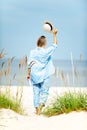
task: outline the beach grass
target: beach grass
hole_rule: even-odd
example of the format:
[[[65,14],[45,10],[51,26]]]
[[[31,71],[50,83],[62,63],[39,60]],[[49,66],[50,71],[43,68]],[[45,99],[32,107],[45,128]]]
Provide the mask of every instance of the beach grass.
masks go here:
[[[10,109],[20,114],[23,114],[23,110],[20,100],[12,96],[5,92],[0,92],[0,108],[3,108]]]
[[[67,92],[62,95],[61,96],[57,95],[54,100],[55,101],[51,102],[51,104],[44,109],[43,112],[44,115],[49,117],[52,116],[61,114],[66,113],[68,113],[74,111],[80,111],[84,110],[87,111],[87,93],[83,92]]]

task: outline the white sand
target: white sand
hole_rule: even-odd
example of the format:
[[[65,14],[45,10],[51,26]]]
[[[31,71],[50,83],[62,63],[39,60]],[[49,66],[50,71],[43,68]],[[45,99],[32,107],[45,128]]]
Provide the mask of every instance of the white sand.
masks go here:
[[[51,117],[49,118],[45,117],[42,115],[39,116],[35,115],[34,111],[33,102],[33,92],[31,87],[24,87],[23,90],[23,97],[22,101],[24,109],[25,109],[25,113],[27,113],[27,116],[22,116],[10,110],[6,109],[0,109],[0,130],[87,130],[87,112],[81,111],[83,112],[72,112],[68,114],[64,114],[56,116]],[[58,94],[62,94],[66,91],[87,91],[87,88],[55,88],[50,88],[50,93],[47,105],[52,98],[58,93]],[[13,87],[11,87],[11,92],[14,96],[17,88]],[[20,88],[19,86],[19,90],[20,92]]]

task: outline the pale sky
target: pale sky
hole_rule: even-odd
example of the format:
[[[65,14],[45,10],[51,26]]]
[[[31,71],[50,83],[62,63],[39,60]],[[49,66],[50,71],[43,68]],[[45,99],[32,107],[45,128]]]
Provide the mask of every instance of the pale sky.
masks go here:
[[[15,56],[19,58],[25,55],[29,56],[29,51],[35,47],[36,47],[36,42],[38,38],[41,34],[46,36],[48,41],[48,45],[49,45],[53,42],[52,38],[52,34],[51,34],[44,32],[42,27],[45,20],[51,21],[54,25],[59,31],[57,36],[58,38],[58,43],[59,41],[58,47],[53,57],[55,59],[70,59],[70,54],[72,50],[73,58],[75,59],[79,59],[81,53],[83,58],[87,60],[87,42],[86,38],[87,34],[87,23],[86,25],[87,20],[86,18],[87,10],[86,6],[87,4],[86,0],[30,0],[0,0],[0,52],[4,47],[8,54],[7,57],[10,57]]]

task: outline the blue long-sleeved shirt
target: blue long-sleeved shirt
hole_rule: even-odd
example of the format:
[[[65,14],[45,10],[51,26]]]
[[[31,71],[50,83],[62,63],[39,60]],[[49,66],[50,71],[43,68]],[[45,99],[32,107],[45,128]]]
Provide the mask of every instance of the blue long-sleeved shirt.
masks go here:
[[[29,60],[28,64],[29,64],[33,61],[35,61],[35,63],[31,68],[31,79],[34,85],[35,84],[43,82],[46,78],[47,78],[52,75],[55,71],[55,70],[51,57],[55,50],[57,46],[56,44],[51,44],[50,47],[49,47],[46,49],[38,47],[31,51],[30,54]]]

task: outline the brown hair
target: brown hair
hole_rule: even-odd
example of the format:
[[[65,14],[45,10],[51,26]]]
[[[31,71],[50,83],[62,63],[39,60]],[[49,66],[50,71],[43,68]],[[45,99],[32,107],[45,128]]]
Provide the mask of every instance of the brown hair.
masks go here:
[[[46,43],[46,37],[44,36],[40,36],[38,40],[37,41],[37,46],[40,47],[44,46]]]

